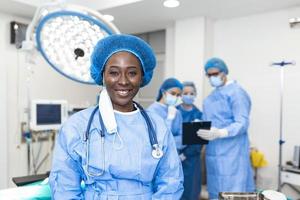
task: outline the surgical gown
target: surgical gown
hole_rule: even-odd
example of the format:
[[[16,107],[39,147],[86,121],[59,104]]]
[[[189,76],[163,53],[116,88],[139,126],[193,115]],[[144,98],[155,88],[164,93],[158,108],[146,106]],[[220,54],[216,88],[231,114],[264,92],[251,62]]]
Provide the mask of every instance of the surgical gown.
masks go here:
[[[249,125],[249,117],[251,106],[251,102],[247,93],[235,81],[226,85],[216,89],[204,100],[203,107],[203,116],[204,120],[212,121],[212,126],[221,129],[226,129],[229,135],[227,137],[210,141],[206,149],[207,185],[210,199],[218,199],[218,192],[250,192],[254,191],[254,183],[253,174],[250,163],[248,134],[247,130]]]
[[[74,114],[63,126],[58,136],[55,147],[53,163],[49,180],[52,193],[54,199],[87,199],[108,200],[112,199],[125,200],[133,200],[168,199],[166,200],[180,199],[183,191],[183,176],[181,164],[176,151],[175,143],[171,134],[166,127],[162,119],[154,113],[148,113],[154,125],[157,136],[158,142],[162,147],[164,153],[163,157],[159,159],[153,158],[151,154],[152,150],[149,139],[146,123],[139,110],[127,113],[115,112],[116,119],[120,136],[122,140],[115,134],[111,135],[105,134],[104,141],[104,154],[101,150],[101,142],[99,116],[99,111],[95,114],[89,134],[89,146],[84,142],[83,137],[86,130],[88,121],[94,108],[90,108]],[[93,176],[88,174],[92,173],[96,174],[104,171],[102,176]],[[80,185],[83,180],[86,189],[81,189]],[[89,160],[87,163],[87,150],[89,154]]]
[[[175,140],[177,149],[178,151],[180,150],[184,147],[182,144],[182,117],[179,111],[177,109],[174,119],[167,119],[168,113],[168,108],[166,105],[159,102],[155,102],[149,106],[147,110],[148,110],[157,114],[164,119],[167,126],[173,135]]]
[[[197,200],[199,199],[199,195],[201,191],[201,163],[200,159],[201,145],[187,145],[182,151],[186,158],[182,163],[184,176],[184,192],[181,199],[184,200]],[[183,122],[190,122],[202,120],[202,113],[197,107],[193,105],[192,109],[188,110],[184,109],[182,105],[178,105],[177,108],[180,112],[182,114]]]

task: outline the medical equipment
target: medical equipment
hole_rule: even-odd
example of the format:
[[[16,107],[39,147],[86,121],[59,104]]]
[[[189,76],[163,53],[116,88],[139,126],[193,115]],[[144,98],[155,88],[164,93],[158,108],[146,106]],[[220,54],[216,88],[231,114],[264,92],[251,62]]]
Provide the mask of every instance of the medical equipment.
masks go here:
[[[300,169],[300,146],[294,146],[294,150],[293,161],[293,166],[298,167],[296,168]]]
[[[56,130],[60,128],[61,124],[66,120],[68,116],[67,107],[67,101],[63,100],[34,100],[31,102],[30,121],[30,129],[34,131]]]
[[[278,191],[280,191],[282,186],[281,176],[282,166],[282,147],[285,142],[283,139],[283,99],[284,81],[284,67],[288,65],[295,65],[295,62],[287,62],[283,61],[281,62],[275,62],[271,63],[271,67],[272,66],[280,67],[280,122],[279,126],[280,130],[279,136],[280,134],[279,145],[279,161],[278,168],[279,166],[278,175]]]
[[[286,196],[283,194],[279,192],[272,190],[265,190],[263,191],[258,193],[256,192],[241,193],[237,192],[220,192],[219,195],[219,200],[287,200]]]
[[[66,4],[57,2],[46,4],[38,8],[31,23],[30,23],[26,32],[26,39],[22,44],[22,49],[27,50],[32,50],[36,46],[37,50],[41,53],[43,57],[51,67],[64,76],[78,82],[88,84],[94,84],[94,82],[90,75],[89,66],[90,68],[90,57],[93,49],[98,41],[106,36],[119,33],[119,31],[112,23],[108,21],[98,12],[81,6]],[[34,44],[34,39],[36,40]]]
[[[90,130],[94,117],[98,110],[98,106],[96,106],[91,115],[88,121],[88,123],[84,136],[84,140],[86,147],[86,170],[89,176],[91,176],[95,177],[103,175],[105,167],[105,158],[104,160],[103,158],[101,171],[97,173],[90,172],[89,169],[89,139],[89,135],[94,131],[100,132],[101,140],[101,153],[104,159],[105,155],[104,146],[105,128],[104,123],[100,113],[99,111],[99,121],[101,129],[101,130],[94,129]],[[142,106],[135,102],[134,103],[141,113],[146,122],[149,136],[150,142],[152,149],[152,153],[151,153],[154,158],[159,159],[163,156],[163,152],[157,141],[157,136],[155,132],[155,130],[151,121],[148,115]]]

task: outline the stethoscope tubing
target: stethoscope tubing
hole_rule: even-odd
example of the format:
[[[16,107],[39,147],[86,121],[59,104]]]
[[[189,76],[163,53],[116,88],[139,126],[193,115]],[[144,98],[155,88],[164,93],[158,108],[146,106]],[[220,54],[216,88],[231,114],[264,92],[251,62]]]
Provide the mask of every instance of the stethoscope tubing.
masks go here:
[[[89,139],[90,129],[95,115],[98,110],[98,106],[96,106],[92,112],[88,121],[87,128],[84,134],[83,139],[86,145],[86,164],[85,168],[88,175],[94,177],[98,177],[102,175],[103,175],[105,166],[105,157],[104,144],[105,130],[105,126],[99,110],[99,122],[101,127],[100,133],[101,139],[101,154],[103,155],[102,170],[98,173],[94,173],[90,172],[88,168],[89,162]],[[162,157],[163,153],[161,149],[158,144],[157,136],[150,118],[142,106],[135,102],[134,102],[137,107],[139,108],[142,115],[146,122],[147,127],[150,141],[152,150],[152,155],[153,157],[158,159]]]

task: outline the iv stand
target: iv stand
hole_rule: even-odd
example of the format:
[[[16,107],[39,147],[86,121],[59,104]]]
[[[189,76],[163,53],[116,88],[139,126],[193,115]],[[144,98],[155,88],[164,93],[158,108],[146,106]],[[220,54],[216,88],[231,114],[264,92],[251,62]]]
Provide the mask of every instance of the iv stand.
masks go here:
[[[278,190],[280,193],[281,189],[282,182],[281,179],[282,161],[282,149],[283,145],[285,142],[283,139],[283,100],[284,82],[284,67],[287,65],[295,65],[295,63],[293,62],[287,62],[283,61],[278,63],[275,62],[270,65],[275,66],[281,67],[280,68],[280,107],[280,129],[279,148],[279,160],[278,169],[279,167],[278,174]]]

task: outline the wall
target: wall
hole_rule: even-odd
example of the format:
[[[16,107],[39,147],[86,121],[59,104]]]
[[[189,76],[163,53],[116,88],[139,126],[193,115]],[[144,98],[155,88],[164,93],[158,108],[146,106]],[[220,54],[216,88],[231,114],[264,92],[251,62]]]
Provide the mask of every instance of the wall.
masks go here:
[[[164,79],[165,63],[165,45],[166,31],[164,30],[158,30],[160,31],[156,31],[138,34],[137,36],[141,38],[147,42],[152,48],[155,54],[156,58],[156,66],[154,70],[153,76],[150,83],[146,86],[140,89],[140,90],[135,99],[137,101],[146,108],[155,101],[157,96],[158,90],[161,84]]]
[[[3,134],[1,141],[7,140],[7,146],[1,146],[0,160],[6,163],[5,165],[0,165],[0,188],[3,188],[14,185],[11,181],[11,177],[27,175],[27,149],[26,145],[21,143],[20,123],[27,120],[27,114],[25,113],[29,99],[64,99],[68,101],[69,105],[74,106],[88,106],[95,103],[96,99],[96,95],[99,89],[97,87],[78,83],[65,78],[49,67],[39,54],[31,55],[29,60],[34,61],[34,64],[27,62],[26,53],[16,49],[13,45],[9,44],[9,25],[10,21],[15,20],[21,22],[28,22],[28,19],[17,18],[0,12],[0,55],[1,65],[0,86],[1,112],[0,119],[5,118],[1,123],[7,119],[6,127],[1,125],[1,134]],[[50,158],[41,169],[40,174],[50,169]],[[47,151],[49,144],[45,143],[42,144],[42,153]],[[6,116],[3,116],[2,111],[7,109]]]
[[[284,60],[289,61],[293,60],[297,62],[297,66],[289,66],[285,67],[284,86],[283,123],[283,138],[286,142],[283,147],[283,163],[292,159],[294,145],[300,145],[300,136],[297,130],[300,130],[300,125],[299,121],[300,117],[300,67],[300,28],[295,28],[291,29],[288,22],[289,18],[299,16],[300,8],[294,8],[275,12],[262,14],[246,17],[234,19],[217,21],[214,26],[214,44],[213,49],[214,55],[223,58],[227,62],[229,69],[230,77],[237,80],[250,94],[252,101],[251,123],[249,132],[252,144],[264,153],[269,164],[266,168],[259,169],[259,177],[258,184],[259,188],[269,188],[276,189],[277,185],[279,141],[280,87],[280,69],[273,67],[269,67],[271,62]]]
[[[166,42],[166,69],[165,74],[167,77],[174,76],[181,81],[193,81],[197,85],[198,91],[198,95],[196,100],[196,104],[201,107],[201,100],[203,97],[203,78],[204,74],[202,68],[205,57],[205,31],[206,29],[205,18],[201,17],[196,18],[186,19],[176,21],[174,25],[167,28],[166,35],[167,35]]]
[[[0,71],[1,69],[0,78],[0,137],[2,142],[0,146],[0,174],[1,172],[0,178],[1,176],[0,183],[0,188],[4,188],[7,184],[7,172],[8,168],[7,163],[7,156],[8,152],[7,147],[7,119],[6,115],[7,111],[7,97],[6,99],[7,91],[7,68],[5,67],[6,61],[7,60],[3,58],[5,57],[0,56]],[[5,34],[1,34],[0,37],[0,55],[4,54],[4,45],[8,38],[3,35]],[[5,31],[7,27],[5,23],[1,21],[0,26],[0,32],[3,33],[7,33],[8,35],[8,31]],[[0,14],[0,20],[3,20],[4,16]]]

